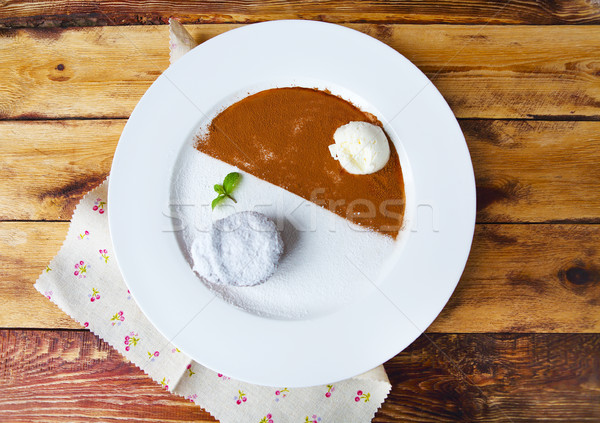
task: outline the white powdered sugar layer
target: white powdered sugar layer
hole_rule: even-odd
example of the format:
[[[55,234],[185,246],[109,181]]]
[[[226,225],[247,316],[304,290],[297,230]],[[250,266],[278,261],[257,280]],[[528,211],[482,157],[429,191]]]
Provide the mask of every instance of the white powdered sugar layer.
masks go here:
[[[234,286],[211,283],[199,277],[198,283],[205,283],[214,293],[225,301],[248,312],[267,317],[286,319],[298,319],[314,317],[332,312],[372,291],[372,284],[378,282],[381,269],[394,248],[395,241],[389,237],[367,230],[284,189],[257,178],[234,167],[200,152],[189,145],[181,152],[172,183],[170,212],[175,222],[175,234],[191,268],[193,264],[191,252],[195,240],[204,236],[210,231],[214,221],[240,211],[254,211],[262,213],[274,222],[281,235],[285,248],[274,274],[259,286]],[[227,173],[238,171],[242,176],[234,194],[237,204],[227,200],[212,210],[210,205],[216,194],[212,186],[222,182]]]

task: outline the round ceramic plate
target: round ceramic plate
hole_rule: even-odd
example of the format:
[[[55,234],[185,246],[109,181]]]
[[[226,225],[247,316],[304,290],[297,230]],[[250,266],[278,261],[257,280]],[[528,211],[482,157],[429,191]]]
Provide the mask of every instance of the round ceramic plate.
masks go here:
[[[475,188],[473,170],[465,140],[450,108],[430,81],[404,57],[386,45],[362,33],[340,26],[312,21],[277,21],[240,27],[202,43],[162,74],[143,96],[126,125],[118,145],[111,173],[108,204],[109,221],[116,256],[127,285],[144,313],[166,338],[201,364],[239,380],[271,386],[308,386],[330,383],[360,374],[390,359],[405,348],[429,326],[448,301],[460,277],[469,254],[475,222]],[[169,211],[174,172],[183,150],[189,148],[199,125],[231,100],[262,88],[297,86],[325,88],[379,117],[399,153],[405,181],[406,210],[403,228],[378,279],[370,281],[370,289],[355,300],[324,313],[299,319],[266,318],[238,309],[216,297],[193,273],[178,243]]]

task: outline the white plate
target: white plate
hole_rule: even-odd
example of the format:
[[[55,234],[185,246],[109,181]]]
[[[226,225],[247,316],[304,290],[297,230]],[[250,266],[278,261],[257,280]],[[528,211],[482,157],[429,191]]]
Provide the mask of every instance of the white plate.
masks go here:
[[[381,364],[403,350],[431,324],[451,296],[466,263],[472,240],[475,217],[475,184],[469,153],[459,126],[445,100],[423,74],[405,58],[386,45],[362,33],[337,25],[308,21],[277,21],[241,27],[206,41],[164,72],[143,96],[126,125],[117,148],[111,172],[108,207],[111,232],[117,259],[127,284],[144,313],[168,339],[201,364],[239,380],[271,386],[308,386],[329,383],[357,375]],[[399,151],[407,192],[406,224],[388,265],[366,295],[330,313],[299,320],[284,320],[260,317],[238,309],[217,298],[194,275],[182,253],[168,217],[172,177],[179,155],[189,144],[202,119],[241,94],[261,88],[293,85],[328,88],[378,116]]]

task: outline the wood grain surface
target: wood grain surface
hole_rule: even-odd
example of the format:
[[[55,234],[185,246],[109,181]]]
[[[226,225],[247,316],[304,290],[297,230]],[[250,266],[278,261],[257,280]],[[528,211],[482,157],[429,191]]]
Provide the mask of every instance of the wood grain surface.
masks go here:
[[[80,201],[84,194],[100,184],[108,175],[117,143],[126,121],[122,120],[17,121],[8,121],[0,122],[0,137],[3,141],[0,145],[0,172],[3,182],[0,186],[0,220],[70,220],[75,205]]]
[[[527,422],[535,421],[556,422],[596,422],[600,420],[600,339],[598,334],[585,335],[579,334],[560,335],[550,334],[525,335],[497,334],[436,334],[418,338],[410,347],[385,365],[393,387],[388,401],[384,403],[374,422]]]
[[[597,421],[600,417],[600,336],[595,334],[556,335],[552,334],[525,335],[485,334],[434,334],[420,337],[407,349],[385,364],[393,387],[389,397],[375,417],[374,422],[450,422],[454,421],[525,422],[543,414],[543,421],[560,422],[567,414],[572,422]],[[115,422],[120,421],[171,422],[188,421],[205,422],[214,421],[208,414],[184,399],[167,393],[132,364],[127,363],[116,351],[87,331],[63,331],[1,330],[0,335],[0,380],[4,392],[0,399],[0,420],[4,422]]]
[[[600,225],[477,225],[470,258],[457,289],[441,314],[427,331],[434,332],[600,332],[600,252],[598,248]],[[68,228],[68,222],[2,222],[0,226],[0,267],[2,274],[0,282],[0,327],[49,328],[81,328],[34,289],[32,285],[46,265],[56,254],[65,238]]]
[[[460,124],[468,144],[475,172],[477,191],[477,222],[553,222],[600,223],[600,134],[600,122],[497,121],[491,120],[461,120]]]
[[[477,184],[478,208],[477,221],[481,223],[506,222],[574,222],[583,223],[600,222],[600,122],[566,122],[462,120],[461,125],[472,156]],[[3,182],[0,186],[0,220],[69,220],[73,209],[84,193],[96,186],[109,174],[112,157],[126,120],[71,120],[67,121],[0,121],[0,172]]]
[[[600,120],[600,32],[596,26],[491,26],[439,25],[378,25],[352,24],[351,27],[376,37],[402,53],[430,77],[449,103],[456,115],[463,118],[506,118],[560,120]],[[146,89],[168,67],[168,27],[164,26],[24,29],[20,30],[0,30],[0,61],[3,65],[3,76],[0,82],[0,119],[126,118]],[[236,26],[225,25],[195,25],[188,27],[199,42]],[[399,111],[411,99],[397,99]]]
[[[275,0],[259,1],[180,1],[155,0],[138,3],[119,0],[98,0],[93,2],[58,0],[16,0],[0,2],[0,27],[67,26],[165,24],[172,15],[178,17],[185,23],[247,23],[278,19],[310,19],[341,23],[345,22],[396,23],[460,23],[533,24],[600,24],[600,12],[598,4],[592,0],[461,0],[417,1],[403,0],[381,1],[364,1],[356,0],[340,2],[327,0],[293,1]]]
[[[0,330],[0,381],[2,388],[0,399],[0,422],[82,422],[215,422],[210,414],[181,397],[169,393],[151,379],[141,370],[129,362],[107,344],[88,331],[12,331]]]

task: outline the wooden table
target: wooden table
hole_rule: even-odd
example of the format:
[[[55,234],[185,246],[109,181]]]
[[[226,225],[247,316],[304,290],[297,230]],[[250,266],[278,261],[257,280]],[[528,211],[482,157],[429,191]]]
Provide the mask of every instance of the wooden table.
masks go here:
[[[491,0],[396,1],[218,2],[151,1],[145,4],[107,0],[91,2],[0,0],[0,384],[0,422],[111,421],[213,421],[209,414],[181,398],[168,394],[89,331],[84,330],[33,289],[33,282],[58,250],[67,232],[71,212],[81,196],[107,177],[119,135],[136,102],[168,64],[168,16],[181,17],[199,42],[245,23],[284,18],[316,19],[344,24],[382,40],[410,59],[432,79],[457,115],[472,154],[477,183],[478,211],[474,243],[466,270],[450,302],[425,335],[385,365],[394,388],[374,421],[600,421],[600,3],[596,0],[526,0],[498,2]]]

